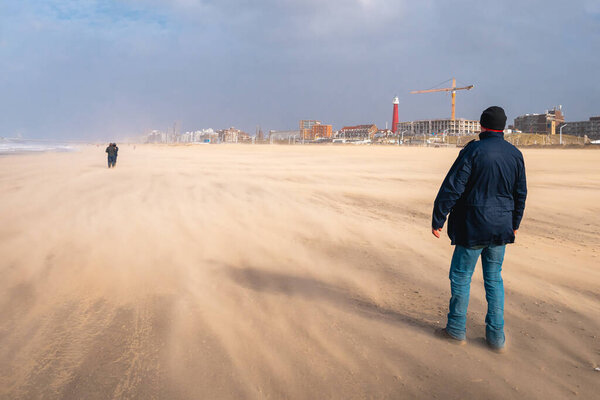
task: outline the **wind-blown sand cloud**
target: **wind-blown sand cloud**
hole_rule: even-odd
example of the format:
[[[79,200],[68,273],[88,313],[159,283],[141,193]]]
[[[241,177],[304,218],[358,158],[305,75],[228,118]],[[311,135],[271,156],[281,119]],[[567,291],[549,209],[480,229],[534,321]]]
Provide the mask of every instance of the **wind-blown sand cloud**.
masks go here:
[[[19,398],[384,398],[562,398],[576,394],[592,399],[597,378],[599,313],[598,232],[598,151],[525,150],[530,192],[524,221],[516,243],[508,248],[503,272],[507,291],[506,318],[509,353],[500,356],[487,350],[483,341],[485,304],[480,267],[473,280],[466,346],[458,347],[435,338],[432,330],[443,324],[449,296],[448,267],[451,248],[447,240],[434,240],[429,230],[432,202],[444,174],[456,155],[456,149],[307,146],[128,146],[122,145],[116,170],[107,170],[103,148],[90,147],[74,153],[0,157],[0,275],[0,397]]]

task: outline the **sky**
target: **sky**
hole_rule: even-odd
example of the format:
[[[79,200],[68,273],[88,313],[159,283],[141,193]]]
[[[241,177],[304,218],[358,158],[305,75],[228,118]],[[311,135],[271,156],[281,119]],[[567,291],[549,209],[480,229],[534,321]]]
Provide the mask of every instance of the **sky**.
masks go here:
[[[474,90],[457,92],[457,118],[478,119],[482,110],[491,105],[504,106],[510,123],[518,115],[543,112],[561,104],[568,121],[585,120],[600,113],[600,0],[555,1],[397,0],[0,0],[0,137],[80,139],[85,140],[130,137],[153,129],[170,130],[176,122],[179,131],[236,127],[253,134],[259,124],[264,131],[297,129],[299,119],[317,119],[338,129],[345,125],[373,123],[380,127],[391,126],[393,97],[399,96],[400,121],[450,117],[450,94],[408,94],[412,90],[446,87],[453,76],[460,86],[474,84]]]

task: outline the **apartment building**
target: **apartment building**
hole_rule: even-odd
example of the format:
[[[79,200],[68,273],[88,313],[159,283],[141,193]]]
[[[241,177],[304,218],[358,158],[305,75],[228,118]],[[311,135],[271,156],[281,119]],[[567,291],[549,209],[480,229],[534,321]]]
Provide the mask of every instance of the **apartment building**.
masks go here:
[[[443,134],[455,136],[472,135],[477,134],[481,132],[481,127],[479,121],[463,119],[435,119],[433,120],[422,120],[402,122],[398,124],[397,130],[398,134],[403,133],[409,136],[424,135],[428,136],[438,134]]]

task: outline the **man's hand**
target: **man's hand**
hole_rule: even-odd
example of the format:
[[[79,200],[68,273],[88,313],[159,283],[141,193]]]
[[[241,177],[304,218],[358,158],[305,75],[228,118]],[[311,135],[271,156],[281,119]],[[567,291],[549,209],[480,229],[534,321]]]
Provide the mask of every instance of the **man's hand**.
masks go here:
[[[515,237],[516,235],[518,230],[513,230]]]
[[[437,229],[433,228],[432,229],[432,233],[436,238],[440,238],[440,234],[442,230],[442,228]]]

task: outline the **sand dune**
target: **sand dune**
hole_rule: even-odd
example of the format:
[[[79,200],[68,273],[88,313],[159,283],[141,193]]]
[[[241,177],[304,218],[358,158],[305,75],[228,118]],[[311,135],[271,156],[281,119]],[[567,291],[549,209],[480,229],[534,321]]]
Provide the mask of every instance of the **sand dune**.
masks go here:
[[[508,248],[504,267],[508,353],[499,356],[484,346],[485,301],[480,268],[476,270],[472,287],[466,346],[459,347],[433,337],[433,329],[444,324],[449,294],[448,269],[452,248],[447,237],[437,241],[430,233],[430,212],[437,189],[458,150],[379,147],[246,146],[123,146],[115,170],[107,170],[103,147],[88,147],[72,153],[0,157],[0,398],[13,399],[256,399],[443,398],[534,399],[593,398],[600,378],[600,306],[600,151],[579,150],[525,150],[530,194],[518,242]]]

